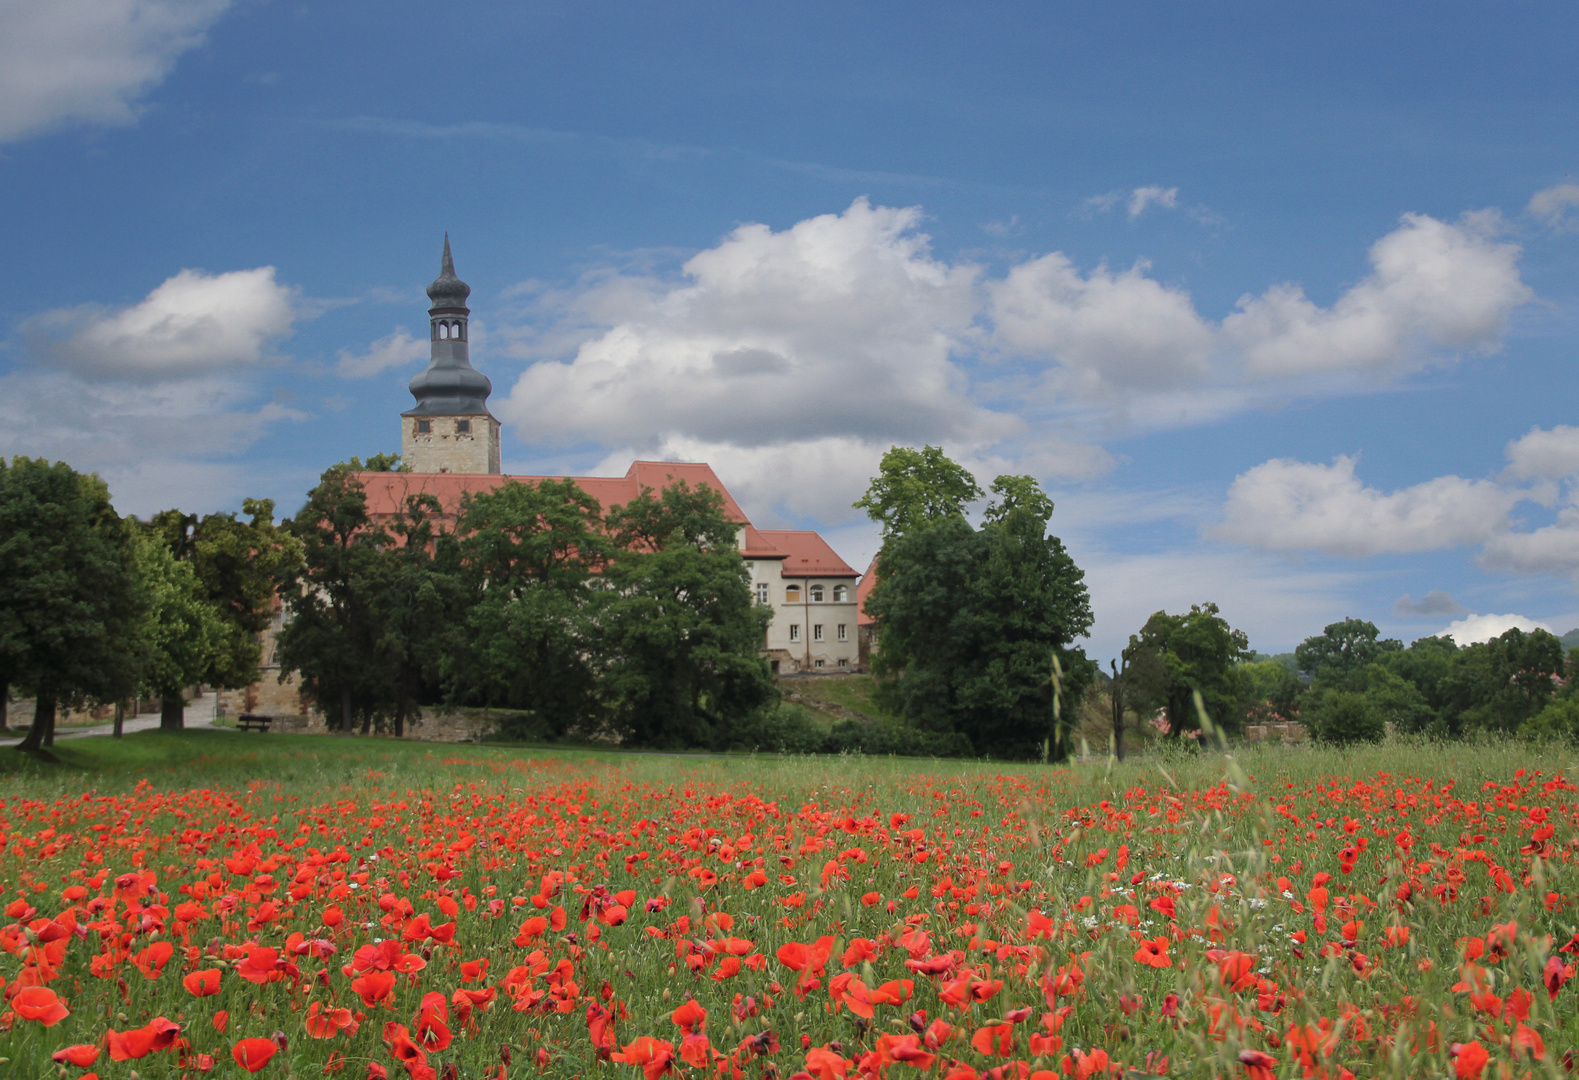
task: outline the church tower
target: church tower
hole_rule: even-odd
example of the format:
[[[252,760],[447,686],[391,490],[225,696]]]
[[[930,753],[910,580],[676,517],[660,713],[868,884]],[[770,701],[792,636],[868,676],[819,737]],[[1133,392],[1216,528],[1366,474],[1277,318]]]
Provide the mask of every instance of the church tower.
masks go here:
[[[468,308],[469,286],[456,276],[446,232],[440,276],[426,289],[430,300],[430,365],[408,383],[417,404],[402,414],[402,461],[416,473],[500,474],[500,423],[489,413],[486,402],[491,392],[491,381],[472,367],[469,358]]]

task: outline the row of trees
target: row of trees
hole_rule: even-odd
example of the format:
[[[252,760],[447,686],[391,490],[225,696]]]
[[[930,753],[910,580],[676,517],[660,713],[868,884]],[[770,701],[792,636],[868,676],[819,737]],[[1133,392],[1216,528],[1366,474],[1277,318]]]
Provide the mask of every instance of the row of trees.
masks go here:
[[[328,470],[290,526],[304,557],[281,584],[290,615],[278,638],[281,667],[298,672],[333,729],[400,733],[419,703],[491,706],[518,713],[517,733],[546,738],[616,734],[627,742],[664,747],[725,745],[775,696],[766,661],[758,656],[769,614],[752,600],[748,575],[719,492],[678,483],[607,511],[569,479],[526,484],[507,480],[489,492],[469,494],[451,522],[431,495],[412,495],[388,521],[373,521],[353,464]]]
[[[161,697],[163,727],[181,727],[184,689],[199,683],[230,687],[244,686],[258,677],[259,633],[268,624],[279,570],[296,562],[298,545],[274,524],[272,502],[247,500],[244,521],[229,513],[199,518],[170,510],[145,523],[115,514],[106,485],[96,476],[76,473],[68,465],[21,457],[0,461],[0,711],[13,688],[33,694],[36,712],[22,748],[34,752],[52,744],[57,708]]]
[[[356,471],[398,468],[398,458],[382,455],[328,469],[295,517],[276,525],[269,501],[246,501],[245,518],[163,512],[147,523],[115,514],[106,485],[65,465],[20,457],[0,464],[0,702],[14,689],[35,697],[34,719],[22,748],[36,752],[52,744],[56,709],[161,697],[163,727],[181,727],[185,691],[196,684],[239,689],[259,678],[260,639],[282,598],[286,610],[277,643],[282,670],[300,672],[304,689],[337,731],[403,731],[407,719],[424,703],[491,706],[513,711],[530,733],[546,737],[613,732],[640,745],[725,745],[775,697],[766,663],[758,654],[769,613],[755,605],[720,493],[678,484],[607,512],[571,482],[509,483],[467,498],[453,521],[430,496],[411,496],[390,520],[374,521]]]

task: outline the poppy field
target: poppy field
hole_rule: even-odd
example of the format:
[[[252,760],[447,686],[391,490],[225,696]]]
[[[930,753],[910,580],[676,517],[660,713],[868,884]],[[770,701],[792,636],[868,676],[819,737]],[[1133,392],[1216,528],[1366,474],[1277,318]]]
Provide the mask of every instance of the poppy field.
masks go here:
[[[724,1080],[1049,1080],[1148,1076],[1247,1078],[1570,1076],[1579,1045],[1579,797],[1569,753],[1518,746],[1378,748],[1346,757],[1337,751],[1270,748],[1072,768],[857,759],[723,760],[415,747],[378,741],[259,737],[245,751],[144,761],[136,773],[15,774],[0,781],[0,1056],[4,1075],[19,1077],[724,1078]],[[237,748],[240,736],[203,733],[203,746]]]

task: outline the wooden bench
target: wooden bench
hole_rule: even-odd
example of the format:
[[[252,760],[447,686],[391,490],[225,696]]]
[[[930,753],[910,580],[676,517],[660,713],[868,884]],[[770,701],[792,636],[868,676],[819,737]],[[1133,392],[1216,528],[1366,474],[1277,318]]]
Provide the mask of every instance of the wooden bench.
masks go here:
[[[238,729],[242,731],[256,731],[265,734],[269,729],[273,717],[265,715],[243,714],[238,719]]]

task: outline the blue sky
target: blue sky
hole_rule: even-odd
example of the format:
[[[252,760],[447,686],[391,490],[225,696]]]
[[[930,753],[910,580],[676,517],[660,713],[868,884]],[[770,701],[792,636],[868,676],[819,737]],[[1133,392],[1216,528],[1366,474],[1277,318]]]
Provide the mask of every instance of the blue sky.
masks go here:
[[[940,444],[980,474],[1035,473],[1059,503],[1053,524],[1089,577],[1097,619],[1090,651],[1109,657],[1152,611],[1214,600],[1261,651],[1278,651],[1350,614],[1408,640],[1458,622],[1461,641],[1519,621],[1565,631],[1579,624],[1579,419],[1572,365],[1579,334],[1579,184],[1574,175],[1579,11],[1570,4],[815,4],[294,4],[261,0],[60,0],[0,8],[0,243],[0,453],[55,457],[106,476],[123,511],[236,509],[244,496],[272,496],[290,514],[327,463],[397,447],[407,380],[425,364],[425,295],[446,229],[472,294],[475,364],[493,379],[507,472],[621,473],[632,456],[709,460],[759,525],[820,528],[850,563],[864,567],[877,538],[850,506],[890,444]]]

